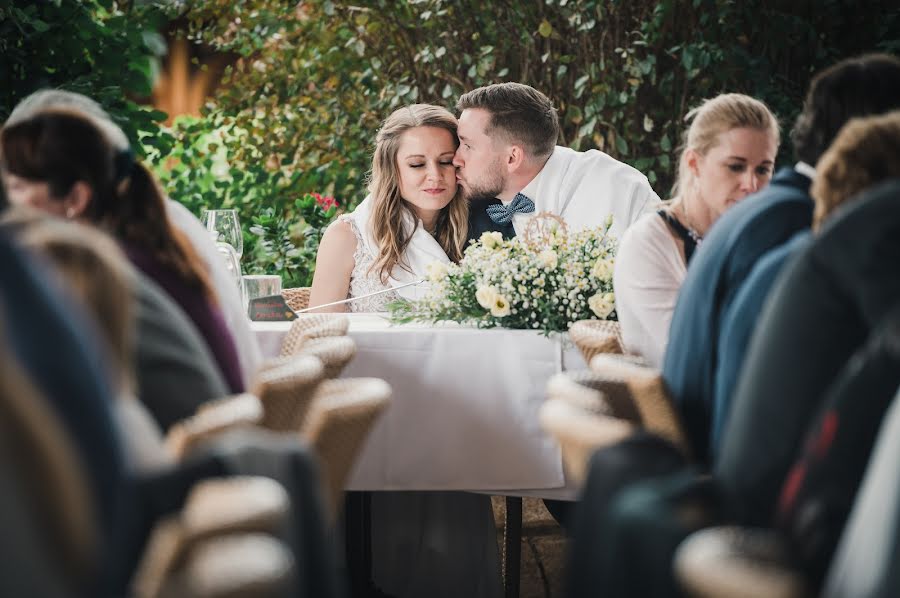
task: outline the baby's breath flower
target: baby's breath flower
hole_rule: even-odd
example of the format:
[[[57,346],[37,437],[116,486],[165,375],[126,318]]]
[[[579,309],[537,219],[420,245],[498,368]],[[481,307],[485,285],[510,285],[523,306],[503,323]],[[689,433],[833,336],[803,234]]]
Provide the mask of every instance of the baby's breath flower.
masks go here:
[[[540,252],[537,257],[539,262],[544,269],[548,270],[552,270],[556,268],[558,264],[558,256],[556,252],[551,249],[547,249]]]
[[[426,265],[426,272],[429,280],[436,282],[442,281],[448,273],[448,269],[447,265],[441,262],[436,261]]]

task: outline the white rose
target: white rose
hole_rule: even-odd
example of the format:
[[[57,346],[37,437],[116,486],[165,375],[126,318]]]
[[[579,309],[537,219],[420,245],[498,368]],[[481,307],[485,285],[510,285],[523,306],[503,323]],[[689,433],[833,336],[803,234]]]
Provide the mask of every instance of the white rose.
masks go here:
[[[599,258],[595,263],[591,271],[592,276],[600,280],[607,280],[611,278],[613,271],[613,262],[607,259]]]
[[[496,231],[491,232],[485,232],[481,235],[480,240],[481,244],[486,248],[490,249],[494,249],[498,247],[502,244],[503,239],[501,233]]]
[[[495,295],[493,303],[490,308],[491,314],[492,316],[500,318],[507,316],[510,312],[510,306],[506,298],[501,295]]]
[[[438,282],[442,280],[446,277],[448,270],[447,265],[442,262],[435,261],[430,263],[426,267],[426,272],[428,279],[434,282]]]
[[[615,307],[615,298],[613,293],[598,293],[588,298],[588,304],[591,310],[598,318],[603,319],[609,316]]]
[[[537,257],[539,263],[546,269],[555,269],[558,264],[558,257],[556,252],[550,249],[547,249],[540,252]]]
[[[497,293],[495,289],[490,286],[484,285],[477,288],[475,296],[477,301],[484,309],[490,309],[493,307]]]

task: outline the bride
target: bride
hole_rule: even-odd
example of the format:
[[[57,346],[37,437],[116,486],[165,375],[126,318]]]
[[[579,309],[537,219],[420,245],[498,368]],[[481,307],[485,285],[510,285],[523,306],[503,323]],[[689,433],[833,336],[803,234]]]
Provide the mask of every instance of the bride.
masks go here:
[[[444,108],[417,103],[394,111],[384,122],[376,138],[368,195],[352,214],[343,215],[326,230],[320,244],[310,299],[311,307],[392,288],[426,279],[426,267],[433,262],[460,261],[467,237],[468,204],[457,192],[456,170],[452,162],[458,143],[456,118]],[[459,596],[491,598],[501,595],[496,535],[489,496],[456,492],[374,492],[372,499],[372,548],[374,581],[382,590],[397,598]],[[413,285],[316,311],[385,312],[387,303],[399,298],[416,299],[424,293],[423,285]]]
[[[397,110],[387,118],[377,135],[369,186],[369,194],[353,213],[341,216],[325,231],[319,247],[309,303],[311,307],[358,296],[424,279],[426,266],[432,262],[460,261],[466,240],[468,212],[467,203],[457,192],[456,170],[452,162],[458,142],[456,118],[444,108],[423,104],[415,104]],[[362,312],[385,311],[386,304],[399,297],[417,298],[423,291],[414,285],[368,298],[316,311],[355,311]]]

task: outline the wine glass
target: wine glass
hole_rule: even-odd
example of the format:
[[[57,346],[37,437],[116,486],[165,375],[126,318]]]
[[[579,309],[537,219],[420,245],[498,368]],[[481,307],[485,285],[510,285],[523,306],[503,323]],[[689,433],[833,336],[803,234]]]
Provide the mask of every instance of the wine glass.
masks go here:
[[[238,256],[236,251],[228,242],[216,241],[216,248],[222,259],[229,274],[235,283],[239,296],[244,297],[244,284]]]
[[[229,244],[234,250],[239,261],[243,252],[243,237],[236,209],[216,209],[214,210],[206,210],[203,215],[203,220],[207,229],[213,236],[216,242],[223,242]]]

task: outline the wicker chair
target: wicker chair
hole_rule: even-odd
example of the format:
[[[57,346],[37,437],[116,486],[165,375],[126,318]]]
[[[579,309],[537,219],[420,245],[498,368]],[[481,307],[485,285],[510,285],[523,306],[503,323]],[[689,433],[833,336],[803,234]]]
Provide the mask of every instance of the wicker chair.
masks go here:
[[[557,439],[560,445],[564,465],[568,476],[579,485],[583,483],[587,474],[587,466],[591,456],[598,447],[613,444],[625,438],[634,432],[635,426],[630,422],[589,411],[565,399],[548,399],[542,406],[539,412],[539,416],[542,427]]]
[[[301,314],[292,324],[290,329],[282,342],[280,356],[295,355],[305,342],[311,339],[346,335],[350,323],[346,316],[339,314]]]
[[[309,306],[310,287],[300,287],[296,288],[282,289],[282,295],[287,305],[295,312],[305,309]]]
[[[244,562],[239,565],[232,560],[234,549],[222,548],[223,537],[240,538],[251,534],[270,533],[287,524],[290,500],[282,485],[269,478],[244,476],[200,481],[194,486],[181,513],[162,520],[154,527],[132,582],[133,594],[139,598],[153,598],[167,596],[264,596],[277,595],[273,590],[280,585],[283,576],[274,576],[272,566],[265,566],[256,558],[246,553]],[[206,574],[212,569],[220,571],[219,580],[213,581]],[[227,575],[224,564],[229,562],[238,569]]]
[[[589,362],[593,377],[588,384],[605,393],[615,416],[637,421],[645,428],[667,439],[680,448],[686,455],[690,455],[690,447],[679,415],[671,401],[660,372],[637,362],[629,357],[609,354],[598,354]]]
[[[286,545],[271,535],[256,533],[241,533],[214,537],[198,542],[188,554],[176,591],[169,593],[174,597],[190,596],[196,598],[278,598],[292,594],[295,589],[296,571],[293,556]]]
[[[185,419],[172,426],[166,437],[166,448],[171,455],[180,460],[197,445],[227,430],[253,426],[261,422],[263,417],[263,407],[258,397],[252,394],[245,393],[209,402],[202,405],[194,416]]]
[[[296,353],[267,360],[262,364],[261,369],[271,369],[289,363],[298,356],[314,356],[321,360],[325,369],[325,378],[334,378],[339,377],[344,368],[356,354],[356,344],[351,338],[344,336],[313,338],[306,340],[302,346],[298,347]]]
[[[264,427],[277,431],[294,431],[299,430],[312,400],[315,389],[323,380],[325,373],[324,366],[318,358],[310,356],[296,356],[280,366],[259,371],[254,384],[254,394],[260,397],[264,411],[261,423]]]
[[[803,575],[788,564],[790,560],[787,548],[777,534],[771,530],[721,526],[701,530],[693,534],[680,544],[676,552],[674,563],[675,574],[686,593],[696,598],[800,598],[807,595],[808,588]]]
[[[333,515],[337,516],[343,503],[343,487],[368,433],[377,418],[388,405],[392,391],[388,383],[376,378],[357,378],[325,381],[317,391],[309,414],[301,432],[310,442],[323,465],[323,480],[326,491],[326,499]]]
[[[569,329],[569,336],[584,356],[585,362],[589,363],[594,356],[601,353],[624,354],[624,348],[619,323],[615,321],[597,320],[580,320],[573,323]]]

